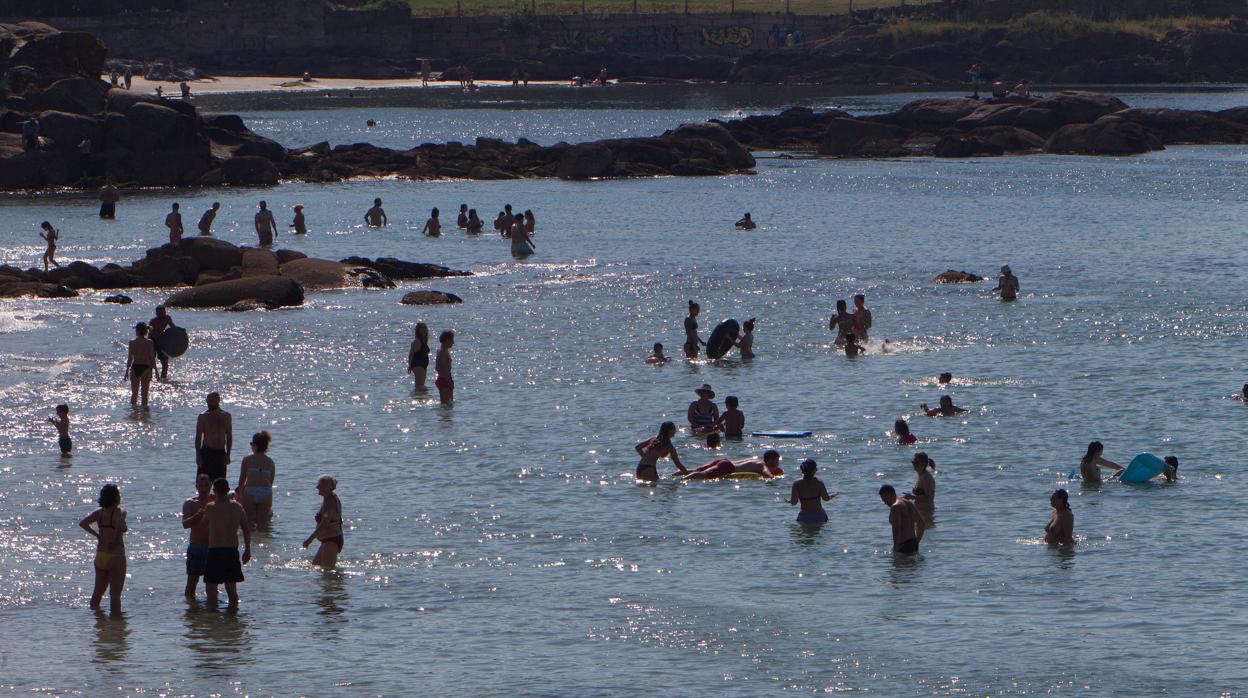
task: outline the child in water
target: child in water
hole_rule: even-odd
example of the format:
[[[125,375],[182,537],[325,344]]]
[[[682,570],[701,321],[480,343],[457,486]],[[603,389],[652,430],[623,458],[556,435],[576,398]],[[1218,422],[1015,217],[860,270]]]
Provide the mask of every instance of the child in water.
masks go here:
[[[72,441],[69,435],[70,422],[69,417],[69,407],[65,404],[61,404],[56,407],[56,417],[47,417],[47,421],[55,427],[59,435],[58,442],[63,458],[71,455],[72,447]]]
[[[914,445],[917,441],[917,437],[911,433],[908,423],[903,419],[897,419],[894,424],[894,431],[898,438],[898,443],[902,445]]]
[[[721,439],[718,433],[712,433],[707,436],[707,448],[709,449],[718,450],[722,444]]]
[[[662,343],[655,343],[653,346],[653,353],[646,359],[645,363],[653,365],[661,365],[667,363],[670,359],[664,353],[664,348]]]
[[[925,403],[920,406],[929,417],[944,416],[954,416],[961,413],[965,413],[969,410],[954,405],[951,396],[945,395],[940,398],[938,408],[931,408]]]
[[[866,349],[857,343],[855,334],[851,333],[845,336],[844,350],[847,357],[854,357],[866,353]]]
[[[745,414],[738,409],[739,401],[736,396],[726,396],[725,401],[726,408],[716,423],[716,428],[721,429],[726,437],[735,438],[742,438],[745,422]]]
[[[742,326],[744,331],[743,335],[737,340],[737,346],[743,359],[750,359],[756,357],[752,349],[754,338],[753,333],[755,325],[755,318],[750,318],[744,322]]]

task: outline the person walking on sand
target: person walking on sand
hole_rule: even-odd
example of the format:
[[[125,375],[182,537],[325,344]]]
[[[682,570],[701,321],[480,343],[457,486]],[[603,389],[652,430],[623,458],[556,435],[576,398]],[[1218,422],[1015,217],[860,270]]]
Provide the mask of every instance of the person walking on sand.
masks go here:
[[[790,498],[787,502],[791,505],[800,505],[797,523],[811,525],[819,525],[828,521],[828,517],[822,505],[823,501],[830,501],[840,493],[828,493],[824,483],[815,476],[817,465],[813,459],[806,459],[799,465],[803,478],[792,485]]]
[[[62,266],[54,259],[59,238],[59,231],[52,226],[48,221],[41,222],[41,227],[44,232],[40,233],[40,237],[46,242],[46,248],[42,258],[45,271],[47,273],[50,264],[58,268]]]
[[[925,530],[925,525],[918,509],[912,500],[898,497],[895,490],[891,485],[885,484],[879,489],[879,495],[884,504],[890,509],[889,520],[892,529],[893,549],[895,553],[912,554],[919,552],[919,546]]]
[[[414,375],[414,386],[417,391],[426,389],[427,370],[429,366],[429,358],[431,350],[429,344],[429,331],[427,325],[423,322],[418,322],[415,327],[413,340],[409,348],[408,361],[408,371]]]
[[[200,579],[205,573],[209,544],[209,533],[207,520],[202,514],[203,509],[214,501],[211,493],[212,482],[206,474],[200,473],[195,480],[196,496],[184,501],[182,511],[182,528],[190,532],[185,561],[187,581],[183,595],[189,599],[194,599]]]
[[[1001,301],[1012,301],[1016,300],[1020,291],[1020,284],[1018,278],[1013,274],[1009,265],[1003,265],[1000,270],[1000,274],[998,284],[993,290],[999,292]]]
[[[375,198],[373,207],[366,211],[365,218],[366,225],[371,228],[378,228],[388,226],[388,218],[382,206],[382,198]]]
[[[242,506],[229,498],[229,483],[224,477],[213,482],[214,501],[203,509],[201,514],[208,522],[209,544],[204,577],[207,589],[207,598],[209,606],[216,606],[218,602],[218,586],[224,584],[230,607],[237,607],[239,600],[236,585],[245,580],[241,567],[251,560],[250,526]],[[244,542],[244,549],[240,558],[238,536],[241,530]]]
[[[315,516],[316,526],[313,532],[302,544],[305,549],[315,540],[320,541],[321,544],[311,563],[326,569],[335,567],[338,557],[345,546],[343,511],[341,501],[335,493],[337,485],[336,479],[328,475],[321,475],[317,481],[316,490],[322,497],[322,505]]]
[[[207,410],[198,416],[194,440],[194,446],[196,453],[197,472],[207,474],[214,483],[219,479],[226,479],[227,465],[231,461],[232,443],[232,415],[220,408],[221,400],[219,393],[213,392],[207,395],[206,400]]]
[[[260,247],[268,247],[273,244],[277,227],[274,215],[267,207],[266,201],[259,201],[259,209],[255,215],[254,222],[259,241]]]
[[[123,78],[124,80],[124,86],[126,90],[130,90],[132,86],[133,76],[133,71],[131,67],[127,66],[125,69]]]
[[[116,205],[120,199],[120,193],[116,187],[109,178],[105,183],[100,192],[99,197],[101,204],[99,212],[99,218],[109,220],[115,219]]]
[[[242,459],[236,493],[241,493],[240,502],[243,506],[249,522],[259,528],[267,528],[272,520],[273,487],[276,471],[275,463],[267,454],[272,437],[268,431],[261,431],[253,435],[251,442],[252,453]]]
[[[1074,517],[1069,504],[1069,495],[1065,489],[1058,489],[1051,494],[1050,501],[1053,512],[1045,528],[1044,542],[1048,545],[1071,545],[1074,541],[1073,527],[1074,523]]]
[[[169,243],[176,246],[180,243],[183,233],[183,225],[179,203],[172,203],[171,211],[166,217],[165,224],[169,231]]]
[[[127,561],[123,537],[128,530],[126,510],[120,506],[121,496],[117,484],[108,483],[101,488],[98,499],[99,507],[79,521],[79,526],[97,539],[97,551],[94,559],[95,579],[89,607],[98,612],[105,590],[110,594],[110,615],[117,616],[121,614],[121,598],[126,576]]]
[[[220,208],[220,202],[213,202],[212,206],[204,212],[198,223],[198,228],[200,236],[212,236],[212,227],[216,216]]]
[[[431,237],[441,237],[441,227],[438,208],[433,208],[430,215],[421,232],[421,233]]]
[[[635,445],[635,450],[641,456],[635,472],[635,478],[642,482],[656,482],[659,478],[657,468],[658,460],[665,457],[670,458],[680,474],[687,475],[690,471],[681,463],[672,439],[678,431],[673,421],[662,422],[657,436],[643,441]]]
[[[686,357],[692,359],[697,358],[701,346],[705,345],[705,341],[701,340],[698,334],[698,323],[697,318],[700,312],[700,305],[689,299],[688,304],[688,314],[683,323],[686,339],[683,347]]]
[[[445,406],[453,405],[454,387],[454,382],[452,374],[452,366],[451,349],[454,344],[455,336],[453,331],[447,330],[441,333],[439,340],[440,344],[435,361],[435,386],[438,390],[441,404]]]
[[[174,326],[173,318],[167,313],[165,306],[159,304],[154,311],[154,316],[148,323],[148,336],[152,340],[156,353],[156,357],[160,364],[161,370],[159,378],[160,382],[168,382],[168,371],[171,358],[158,344],[161,336],[170,328]]]
[[[156,364],[156,356],[154,343],[148,338],[148,326],[144,323],[138,323],[135,327],[135,338],[129,342],[126,365],[122,380],[129,380],[131,387],[131,394],[130,405],[135,407],[141,397],[141,407],[146,410],[149,405],[149,395],[153,369]]]
[[[56,407],[56,416],[48,417],[47,421],[55,427],[58,433],[58,445],[60,449],[62,457],[67,457],[71,456],[72,450],[72,440],[69,435],[70,424],[69,413],[69,408],[67,404],[61,404]]]
[[[308,233],[305,218],[303,211],[305,206],[298,204],[293,206],[294,217],[290,227],[294,229],[294,233],[298,235],[304,235]]]

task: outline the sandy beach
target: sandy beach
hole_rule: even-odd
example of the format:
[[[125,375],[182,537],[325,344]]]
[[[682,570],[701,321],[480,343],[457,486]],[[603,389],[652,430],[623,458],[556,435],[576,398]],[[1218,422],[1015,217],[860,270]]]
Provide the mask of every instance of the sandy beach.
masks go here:
[[[265,92],[410,88],[422,87],[420,77],[397,79],[316,78],[309,82],[303,82],[300,76],[223,76],[190,81],[192,94],[211,94]],[[132,83],[132,90],[142,93],[153,94],[158,86],[162,86],[166,96],[176,97],[180,94],[178,82],[152,81],[136,76]],[[460,83],[453,81],[430,81],[429,89],[458,89]],[[510,81],[497,81],[479,80],[474,83],[481,88],[510,87]],[[561,85],[566,83],[530,81],[529,85]],[[109,75],[103,75],[101,79],[108,80]]]

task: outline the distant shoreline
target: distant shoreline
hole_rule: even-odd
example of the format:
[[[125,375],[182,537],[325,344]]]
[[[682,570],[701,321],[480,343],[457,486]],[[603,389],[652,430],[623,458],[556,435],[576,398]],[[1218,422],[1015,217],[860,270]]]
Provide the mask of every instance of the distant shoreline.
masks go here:
[[[199,94],[239,94],[265,92],[277,93],[408,88],[421,88],[422,84],[420,77],[397,79],[332,78],[314,78],[312,82],[304,83],[300,76],[221,76],[189,81],[192,96]],[[166,97],[175,98],[180,96],[179,82],[153,81],[135,76],[131,90],[143,94],[154,94],[157,86],[161,86]],[[428,89],[459,89],[457,80],[431,80]],[[474,83],[482,88],[510,87],[511,81],[489,80],[478,80]],[[554,86],[565,86],[568,82],[540,81],[530,81],[529,85]],[[101,76],[106,82],[110,77],[106,74]]]

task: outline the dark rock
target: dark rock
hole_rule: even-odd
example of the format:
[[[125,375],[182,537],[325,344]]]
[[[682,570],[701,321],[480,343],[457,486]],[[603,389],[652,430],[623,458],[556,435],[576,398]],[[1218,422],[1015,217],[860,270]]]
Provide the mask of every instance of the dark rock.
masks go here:
[[[1053,114],[1056,125],[1091,123],[1103,116],[1126,109],[1127,105],[1117,98],[1109,95],[1083,91],[1063,91],[1046,97],[1035,104],[1035,108],[1046,109]]]
[[[258,300],[274,307],[297,306],[303,304],[304,294],[303,288],[295,281],[277,276],[256,276],[247,278],[212,283],[182,290],[169,297],[166,301],[167,306],[181,308],[224,308],[245,300]]]
[[[146,103],[137,103],[126,112],[130,123],[130,141],[138,148],[148,150],[171,150],[181,147],[197,145],[198,141],[197,125],[194,119],[166,106]]]
[[[991,102],[983,104],[973,112],[954,123],[957,127],[965,129],[972,129],[986,126],[1013,125],[1015,120],[1021,112],[1029,108],[1027,105],[1001,102]]]
[[[67,78],[89,77],[96,78],[102,73],[106,53],[106,49],[101,41],[89,33],[73,31],[58,31],[45,25],[36,31],[30,33],[9,57],[8,66],[27,66],[36,70],[41,85],[46,86]]]
[[[195,281],[194,286],[201,286],[214,283],[242,278],[242,272],[241,267],[236,267],[232,269],[220,271],[202,271]]]
[[[77,291],[64,285],[40,282],[16,281],[0,281],[0,298],[32,297],[43,298],[67,298],[79,296]]]
[[[57,81],[43,91],[38,100],[44,109],[84,115],[93,115],[101,113],[105,106],[105,96],[108,89],[107,84],[97,78],[74,77]]]
[[[137,281],[140,286],[151,287],[166,287],[194,283],[199,273],[199,265],[192,257],[180,257],[163,256],[145,260],[141,265],[136,264]]]
[[[1052,135],[1044,145],[1044,151],[1050,153],[1096,155],[1120,155],[1139,154],[1165,148],[1159,138],[1142,125],[1113,116],[1105,116],[1090,124],[1072,124],[1064,126]]]
[[[876,118],[880,122],[893,124],[907,128],[928,131],[934,131],[953,126],[961,119],[968,117],[983,105],[982,101],[969,98],[925,98],[908,103],[899,110]]]
[[[612,174],[615,157],[611,150],[604,145],[596,143],[585,143],[570,148],[559,161],[555,176],[567,180],[580,180],[604,177]]]
[[[975,283],[984,281],[984,277],[971,273],[963,271],[947,270],[947,271],[937,275],[934,280],[937,283],[947,284],[948,283]]]
[[[1028,130],[1009,126],[985,126],[970,131],[967,135],[1007,153],[1038,151],[1044,147],[1044,139]]]
[[[242,118],[236,115],[230,114],[218,114],[214,113],[210,114],[206,113],[201,115],[203,123],[207,127],[213,128],[236,133],[243,133],[248,131]]]
[[[278,275],[279,265],[279,259],[275,252],[266,249],[250,248],[242,248],[242,255],[241,264],[243,277],[270,275]]]
[[[374,260],[360,257],[350,257],[340,261],[345,265],[371,268],[392,279],[405,280],[462,276],[471,276],[470,272],[452,270],[446,267],[430,264],[409,262],[387,257]]]
[[[960,134],[948,134],[941,137],[935,146],[934,153],[937,157],[952,158],[957,158],[979,156],[996,156],[1004,154],[1004,150],[1001,146],[993,144],[974,135]]]
[[[1052,111],[1042,108],[1029,107],[1021,110],[1014,118],[1012,125],[1040,134],[1049,133],[1058,126],[1057,119]]]
[[[396,284],[391,280],[385,277],[375,270],[361,267],[346,270],[348,274],[362,286],[366,288],[373,288],[384,289],[395,288]]]
[[[90,139],[93,144],[101,144],[100,131],[100,122],[96,119],[87,116],[59,111],[44,111],[39,116],[40,126],[42,134],[52,140],[61,149],[65,151],[71,151],[76,154],[78,145],[84,137]]]
[[[26,151],[23,146],[22,137],[16,134],[0,133],[0,189],[36,189],[52,186],[62,186],[68,183],[68,171],[63,157],[59,150],[47,151]]]
[[[748,149],[737,141],[722,124],[710,122],[683,125],[665,136],[678,146],[689,157],[706,157],[718,166],[734,170],[748,170],[756,165],[755,159]],[[707,148],[706,143],[714,145]]]
[[[462,299],[456,295],[440,291],[422,290],[406,293],[401,300],[401,303],[405,305],[423,305],[452,304],[463,303]]]
[[[189,257],[195,260],[202,271],[224,271],[242,265],[243,249],[226,241],[215,238],[202,236],[183,237],[177,251],[178,255]]]
[[[469,179],[486,181],[497,180],[505,180],[518,179],[519,176],[502,170],[484,165],[477,165],[470,170],[468,174]]]
[[[224,181],[229,184],[245,186],[258,185],[273,185],[278,183],[279,173],[275,164],[270,160],[257,156],[240,156],[230,158],[222,163],[221,169]]]
[[[1165,144],[1238,144],[1248,142],[1248,125],[1237,123],[1207,112],[1149,108],[1132,108],[1115,113],[1114,116],[1144,126],[1158,135]]]
[[[251,299],[237,301],[223,310],[230,312],[247,312],[261,310],[275,310],[278,306],[263,300]]]
[[[282,276],[295,280],[306,290],[315,290],[337,288],[349,286],[347,272],[348,266],[342,263],[329,260],[306,258],[291,261],[283,264],[274,271]]]
[[[850,118],[835,118],[830,120],[819,143],[818,151],[819,155],[840,156],[853,155],[858,157],[862,150],[859,145],[865,140],[892,142],[895,148],[908,134],[905,129],[892,125]]]
[[[147,104],[157,106],[165,106],[165,100],[149,94],[114,87],[107,90],[105,97],[107,112],[126,115],[132,107],[138,104]]]
[[[118,294],[107,297],[102,301],[106,303],[123,304],[130,304],[134,301],[129,296]]]
[[[286,249],[279,249],[275,251],[280,265],[283,265],[296,260],[308,258],[307,254],[298,251]]]

